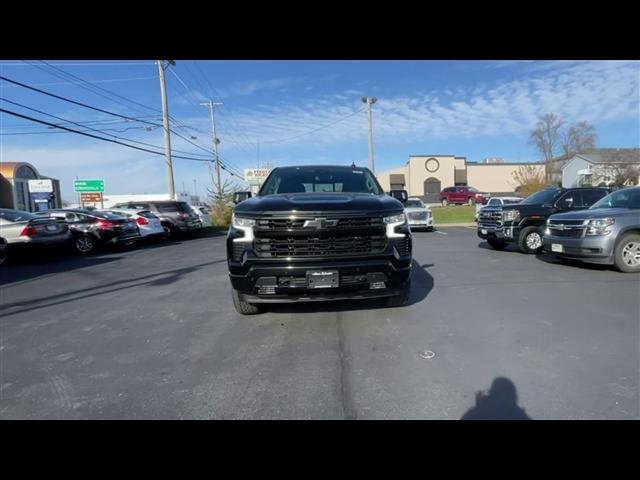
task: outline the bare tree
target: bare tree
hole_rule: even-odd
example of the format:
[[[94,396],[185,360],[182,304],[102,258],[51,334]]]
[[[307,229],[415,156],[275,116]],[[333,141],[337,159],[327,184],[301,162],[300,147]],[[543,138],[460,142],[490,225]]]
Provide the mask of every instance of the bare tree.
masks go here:
[[[620,186],[629,185],[637,185],[640,175],[640,149],[612,149],[605,152],[602,163],[600,163],[593,169],[592,180],[592,185],[597,185],[604,184]]]
[[[546,181],[550,182],[555,169],[552,161],[556,154],[561,141],[561,130],[563,123],[562,119],[554,113],[548,113],[541,116],[529,137],[529,143],[533,145],[543,158],[545,163]]]
[[[578,154],[587,150],[595,148],[597,135],[594,126],[585,121],[581,121],[574,124],[565,129],[561,133],[561,149],[564,155],[564,160],[569,160],[573,155]]]
[[[219,191],[217,189],[214,182],[214,188],[212,189],[206,188],[209,196],[213,203],[212,214],[212,221],[214,226],[221,226],[225,227],[229,225],[231,221],[231,216],[233,208],[233,196],[236,191],[240,191],[241,187],[230,181],[227,177],[222,184]]]
[[[545,184],[545,175],[537,166],[528,164],[526,165],[521,165],[517,170],[512,173],[512,177],[515,183],[515,191],[526,197],[544,188]]]

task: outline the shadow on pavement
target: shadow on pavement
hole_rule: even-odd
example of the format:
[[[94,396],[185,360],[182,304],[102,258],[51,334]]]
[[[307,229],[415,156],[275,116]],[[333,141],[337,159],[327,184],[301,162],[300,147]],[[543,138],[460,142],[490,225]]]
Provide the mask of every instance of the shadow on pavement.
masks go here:
[[[348,311],[367,310],[385,307],[385,298],[376,298],[365,300],[344,300],[332,302],[316,302],[289,304],[265,304],[265,311],[272,313],[286,313],[290,314],[303,313],[336,312]],[[407,306],[413,305],[421,302],[426,298],[433,288],[434,283],[433,278],[425,269],[434,265],[430,264],[421,266],[413,259],[412,268],[412,283],[410,296]]]
[[[611,270],[613,266],[607,265],[586,263],[579,260],[566,259],[562,259],[551,253],[544,252],[542,253],[536,254],[536,258],[541,261],[550,264],[554,264],[563,265],[568,267],[572,267],[585,270],[602,271]]]
[[[532,420],[522,408],[517,405],[517,394],[515,385],[510,379],[503,377],[499,377],[494,379],[488,393],[482,392],[476,392],[476,404],[461,417],[461,420]]]
[[[156,286],[169,285],[181,279],[183,276],[198,270],[205,266],[226,262],[226,258],[223,259],[173,270],[166,271],[134,278],[125,279],[118,281],[87,288],[83,288],[48,296],[11,303],[4,303],[0,308],[0,312],[5,311],[11,308],[22,307],[27,308],[19,308],[9,313],[4,313],[0,314],[0,318],[3,317],[27,312],[61,304],[93,297],[122,290],[145,286],[153,287]],[[39,303],[51,300],[56,300],[48,303]]]

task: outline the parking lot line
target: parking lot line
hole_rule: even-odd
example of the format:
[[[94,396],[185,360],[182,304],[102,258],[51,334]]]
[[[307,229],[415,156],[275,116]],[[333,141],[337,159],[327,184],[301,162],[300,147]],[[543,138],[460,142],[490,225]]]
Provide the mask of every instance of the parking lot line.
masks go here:
[[[437,233],[443,235],[448,235],[448,233],[440,231],[441,230],[434,230],[434,233]]]

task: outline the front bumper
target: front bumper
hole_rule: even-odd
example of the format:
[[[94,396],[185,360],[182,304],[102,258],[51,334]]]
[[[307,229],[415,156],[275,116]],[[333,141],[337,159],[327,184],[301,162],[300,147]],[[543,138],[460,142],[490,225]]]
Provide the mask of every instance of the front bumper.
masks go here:
[[[414,220],[408,219],[408,223],[411,228],[428,228],[433,227],[433,219],[434,218],[430,217],[425,220]]]
[[[477,229],[477,234],[479,238],[487,240],[488,239],[498,239],[507,242],[513,242],[518,237],[520,230],[519,226],[510,225],[498,227],[478,224]]]
[[[579,238],[571,238],[546,235],[543,238],[543,243],[546,251],[563,258],[584,260],[592,263],[613,264],[613,252],[615,245],[615,235],[611,234],[606,236],[599,236]],[[563,252],[554,252],[552,246],[554,245],[561,245]]]

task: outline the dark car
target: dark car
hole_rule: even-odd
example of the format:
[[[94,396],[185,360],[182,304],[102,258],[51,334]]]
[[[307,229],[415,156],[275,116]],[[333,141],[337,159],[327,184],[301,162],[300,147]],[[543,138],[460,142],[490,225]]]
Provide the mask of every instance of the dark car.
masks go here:
[[[227,238],[227,257],[234,305],[240,314],[257,314],[262,303],[272,303],[355,299],[364,300],[376,297],[386,297],[388,306],[406,305],[410,289],[412,239],[403,204],[385,193],[370,170],[365,168],[334,166],[275,167],[256,196],[236,204]]]
[[[473,205],[479,203],[486,203],[491,196],[487,193],[483,193],[470,186],[456,186],[454,187],[449,187],[442,190],[439,195],[442,206],[446,206],[450,204],[464,204]]]
[[[134,220],[103,212],[80,209],[76,210],[49,210],[37,213],[40,216],[63,219],[67,222],[73,235],[73,247],[79,252],[85,254],[94,252],[98,247],[108,245],[131,245],[140,239],[138,227]]]
[[[111,208],[115,209],[142,210],[147,210],[152,212],[159,217],[166,234],[167,238],[174,237],[179,233],[183,233],[197,231],[203,228],[202,222],[199,217],[192,209],[188,203],[181,201],[132,201],[118,203]]]
[[[492,207],[487,206],[479,211],[477,233],[479,237],[487,241],[490,246],[498,250],[504,249],[508,243],[516,243],[521,252],[531,254],[541,251],[543,247],[543,236],[547,219],[554,214],[568,211],[581,210],[588,208],[610,192],[609,188],[557,188],[553,187],[536,192],[517,204]]]
[[[640,273],[640,186],[618,190],[603,198],[588,209],[552,215],[548,220],[544,238],[545,249],[560,258],[580,260],[584,262],[613,265],[619,270],[626,273]]]

